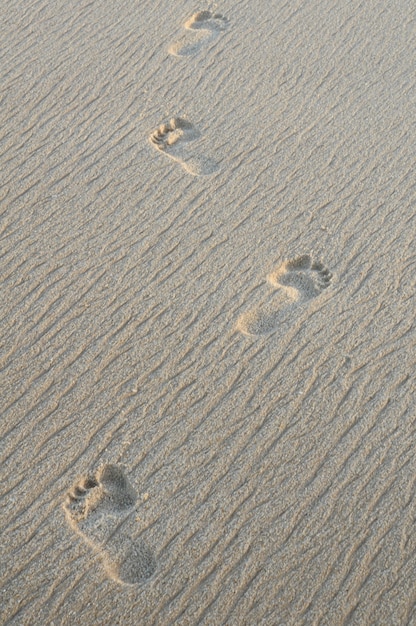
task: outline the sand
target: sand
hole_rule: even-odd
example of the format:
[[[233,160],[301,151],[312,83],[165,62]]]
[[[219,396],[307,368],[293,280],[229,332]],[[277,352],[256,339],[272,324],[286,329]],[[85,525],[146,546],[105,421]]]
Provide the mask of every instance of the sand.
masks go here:
[[[0,221],[1,295],[0,301],[1,475],[1,623],[13,625],[203,625],[210,626],[387,625],[416,624],[415,275],[416,38],[414,2],[399,0],[222,1],[212,6],[179,1],[19,0],[2,6]]]

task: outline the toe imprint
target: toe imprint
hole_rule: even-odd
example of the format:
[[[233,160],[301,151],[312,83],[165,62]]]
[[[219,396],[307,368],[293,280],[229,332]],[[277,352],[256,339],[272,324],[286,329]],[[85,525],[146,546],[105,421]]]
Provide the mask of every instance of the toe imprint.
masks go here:
[[[179,140],[184,141],[190,141],[195,139],[199,136],[198,132],[190,122],[179,117],[173,118],[167,123],[161,124],[150,136],[150,141],[158,150],[168,150],[170,146],[174,146]]]
[[[306,254],[293,259],[288,260],[283,263],[273,272],[268,277],[269,283],[276,287],[285,288],[290,291],[295,299],[301,299],[305,300],[313,298],[317,296],[331,284],[332,273],[319,261],[314,261],[310,255]]]

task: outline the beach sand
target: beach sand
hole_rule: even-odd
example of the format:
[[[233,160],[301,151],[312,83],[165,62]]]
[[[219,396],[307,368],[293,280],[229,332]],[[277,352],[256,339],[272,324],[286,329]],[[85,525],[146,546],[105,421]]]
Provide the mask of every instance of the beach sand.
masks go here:
[[[179,1],[17,0],[2,8],[0,220],[1,295],[0,302],[1,476],[1,623],[11,625],[204,625],[208,626],[391,625],[416,624],[415,285],[416,30],[414,3],[407,0],[222,1],[214,6]]]

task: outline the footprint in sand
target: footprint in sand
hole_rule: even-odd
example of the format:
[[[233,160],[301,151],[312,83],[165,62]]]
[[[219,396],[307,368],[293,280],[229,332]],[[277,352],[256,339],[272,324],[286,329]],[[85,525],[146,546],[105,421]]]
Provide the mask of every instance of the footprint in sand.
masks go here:
[[[100,555],[107,573],[114,581],[124,584],[134,584],[144,581],[152,575],[156,568],[155,557],[147,545],[140,539],[133,539],[135,525],[134,508],[137,497],[135,491],[128,481],[122,469],[116,465],[108,464],[101,467],[94,473],[80,479],[68,493],[63,506],[68,521],[72,529],[77,533]]]
[[[247,335],[269,334],[276,330],[280,322],[284,321],[285,313],[291,314],[295,306],[306,303],[310,300],[320,295],[331,283],[332,273],[320,262],[314,260],[310,255],[306,254],[283,262],[277,269],[267,276],[268,281],[276,290],[271,301],[259,308],[251,310],[241,316],[237,322],[237,329]]]
[[[188,33],[184,34],[178,41],[170,45],[168,50],[171,55],[178,56],[190,56],[197,53],[201,48],[216,39],[219,34],[227,28],[228,20],[220,14],[212,12],[208,10],[204,10],[194,14],[184,23],[184,28],[192,32],[192,35]]]
[[[182,165],[187,172],[195,176],[204,175],[210,175],[218,169],[218,165],[209,158],[193,151],[189,144],[201,136],[198,130],[189,122],[180,117],[173,118],[168,122],[160,125],[150,136],[150,141],[153,146],[170,158]]]

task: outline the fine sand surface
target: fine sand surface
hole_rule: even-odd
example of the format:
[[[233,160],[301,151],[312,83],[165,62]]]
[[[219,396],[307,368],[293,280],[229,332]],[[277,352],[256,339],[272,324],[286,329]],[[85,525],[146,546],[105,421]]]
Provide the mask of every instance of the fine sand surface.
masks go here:
[[[1,625],[180,626],[416,625],[416,423],[415,419],[416,195],[416,17],[414,0],[265,0],[196,4],[187,0],[14,0],[1,6],[0,258],[1,262],[0,334],[1,470]]]

